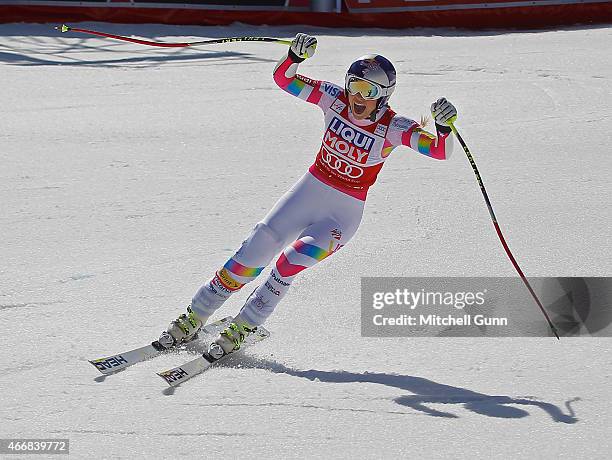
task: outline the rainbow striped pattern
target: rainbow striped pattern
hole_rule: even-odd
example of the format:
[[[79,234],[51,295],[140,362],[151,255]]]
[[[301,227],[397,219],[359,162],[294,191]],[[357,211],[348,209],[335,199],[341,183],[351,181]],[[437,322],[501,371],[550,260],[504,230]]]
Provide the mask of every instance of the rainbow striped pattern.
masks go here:
[[[239,276],[246,277],[251,277],[253,278],[258,276],[265,267],[257,267],[253,268],[244,266],[233,259],[230,259],[224,266],[227,270]]]
[[[331,252],[310,244],[305,243],[301,239],[292,244],[293,248],[299,253],[310,257],[318,261],[322,260],[327,257],[331,254]]]
[[[395,146],[389,145],[391,146],[387,146],[383,147],[381,154],[382,158],[384,158],[388,157],[393,150],[394,150]]]
[[[286,249],[280,256],[276,263],[276,267],[279,274],[284,277],[291,277],[296,275],[303,270],[313,265],[331,255],[334,251],[334,240],[330,241],[329,249],[326,250],[314,245],[306,243],[301,240],[297,240]],[[312,262],[307,264],[307,266],[295,264],[289,261],[287,256],[291,257],[291,253],[298,253],[309,257],[314,260]],[[339,249],[339,245],[335,250]]]
[[[299,96],[299,95],[306,85],[306,83],[296,78],[294,78],[291,83],[287,86],[286,90],[291,94],[295,96]]]
[[[420,134],[418,138],[418,143],[417,148],[419,152],[430,156],[431,146],[434,140],[430,137],[426,135],[422,134]]]

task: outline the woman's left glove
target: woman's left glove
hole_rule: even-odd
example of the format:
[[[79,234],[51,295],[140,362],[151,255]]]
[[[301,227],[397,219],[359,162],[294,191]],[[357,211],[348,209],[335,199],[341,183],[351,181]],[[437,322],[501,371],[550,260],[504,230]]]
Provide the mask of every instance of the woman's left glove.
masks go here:
[[[301,33],[298,33],[292,41],[289,51],[289,55],[294,63],[301,62],[306,59],[313,56],[315,54],[317,43],[316,37]]]
[[[436,124],[446,127],[457,117],[457,111],[453,104],[448,101],[444,98],[440,98],[435,102],[431,105],[431,112]]]

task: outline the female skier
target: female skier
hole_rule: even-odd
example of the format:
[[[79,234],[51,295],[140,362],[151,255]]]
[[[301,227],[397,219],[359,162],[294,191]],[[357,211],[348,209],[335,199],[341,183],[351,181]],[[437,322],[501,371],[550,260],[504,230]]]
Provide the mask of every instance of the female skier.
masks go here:
[[[317,42],[315,37],[299,33],[293,40],[287,55],[282,57],[273,72],[275,83],[283,90],[318,107],[323,111],[326,127],[320,149],[312,166],[278,202],[262,221],[257,224],[238,250],[194,296],[186,314],[173,321],[159,339],[160,344],[169,347],[192,340],[211,315],[234,293],[258,276],[276,255],[280,254],[266,280],[253,291],[236,317],[209,347],[209,354],[216,359],[239,348],[245,337],[257,326],[263,324],[287,292],[296,275],[339,250],[353,237],[360,223],[368,190],[374,183],[385,161],[395,147],[402,145],[435,159],[447,159],[452,151],[452,138],[449,123],[458,115],[455,107],[443,97],[430,106],[437,130],[436,136],[424,131],[416,121],[397,115],[387,104],[396,84],[396,72],[390,61],[379,55],[366,55],[353,62],[346,74],[344,88],[325,81],[312,80],[296,73],[299,64],[315,53]]]

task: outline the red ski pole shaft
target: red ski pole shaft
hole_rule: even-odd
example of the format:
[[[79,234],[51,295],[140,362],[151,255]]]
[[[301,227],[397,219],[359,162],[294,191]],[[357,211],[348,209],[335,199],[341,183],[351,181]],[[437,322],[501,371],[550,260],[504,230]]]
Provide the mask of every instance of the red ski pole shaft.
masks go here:
[[[549,316],[540,300],[534,291],[510,250],[501,231],[480,174],[473,157],[469,149],[454,125],[454,120],[449,123],[452,130],[459,141],[471,165],[488,208],[488,210],[497,234],[506,253],[534,300],[542,312],[555,336],[560,339],[556,328]]]
[[[291,40],[269,37],[251,37],[247,36],[241,37],[231,37],[201,41],[187,42],[178,42],[172,43],[155,41],[139,39],[118,35],[87,29],[74,28],[63,24],[54,28],[63,33],[71,31],[104,37],[143,45],[159,47],[169,47],[173,48],[226,43],[244,41],[252,41],[278,43],[287,45],[291,45]]]

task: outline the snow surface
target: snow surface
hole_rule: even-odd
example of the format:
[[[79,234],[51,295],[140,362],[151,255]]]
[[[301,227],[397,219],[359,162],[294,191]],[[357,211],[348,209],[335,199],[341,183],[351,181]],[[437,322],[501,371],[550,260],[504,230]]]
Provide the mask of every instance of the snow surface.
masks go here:
[[[285,49],[277,44],[241,43],[190,49],[160,49],[72,34],[60,35],[48,25],[0,25],[1,82],[0,177],[0,315],[5,346],[0,356],[0,437],[70,438],[73,458],[280,457],[530,458],[610,458],[612,362],[609,339],[525,339],[360,338],[360,276],[438,275],[511,276],[515,274],[498,241],[468,162],[459,147],[449,162],[436,162],[404,149],[396,149],[371,192],[360,232],[346,248],[300,277],[267,325],[273,336],[241,358],[170,391],[153,372],[173,367],[191,356],[170,354],[105,379],[86,361],[150,342],[187,304],[198,287],[228,258],[254,225],[312,162],[321,136],[321,112],[275,88],[270,72]],[[611,176],[611,29],[605,27],[519,33],[414,30],[406,31],[184,26],[81,24],[113,33],[172,40],[241,35],[293,36],[300,29],[319,36],[318,54],[301,66],[303,74],[340,83],[351,60],[367,52],[380,52],[396,63],[400,80],[392,100],[395,110],[414,119],[428,113],[429,103],[444,95],[459,107],[459,128],[475,156],[506,238],[526,273],[531,276],[611,276],[610,228]],[[251,289],[244,289],[219,311],[219,317],[235,313]]]

